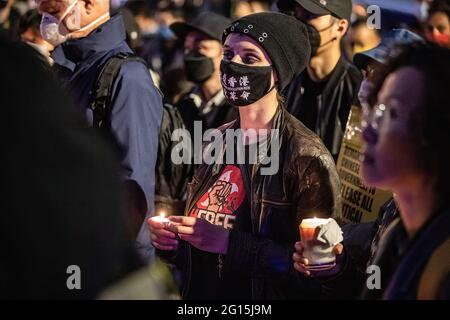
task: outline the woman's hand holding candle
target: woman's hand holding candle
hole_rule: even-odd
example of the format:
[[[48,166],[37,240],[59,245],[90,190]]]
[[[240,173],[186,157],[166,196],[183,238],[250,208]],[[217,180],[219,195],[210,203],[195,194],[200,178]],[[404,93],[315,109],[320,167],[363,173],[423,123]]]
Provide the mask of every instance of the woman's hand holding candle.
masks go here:
[[[178,246],[177,234],[172,231],[165,229],[169,227],[170,221],[169,219],[165,218],[163,214],[160,215],[152,217],[147,220],[149,230],[152,244],[156,249],[168,251],[173,251],[177,250]]]
[[[295,247],[296,252],[293,254],[294,266],[295,269],[307,276],[313,275],[316,276],[329,276],[339,271],[339,265],[336,269],[337,261],[336,256],[342,254],[343,247],[340,243],[343,239],[341,229],[334,219],[330,218],[326,219],[313,217],[315,218],[303,219],[299,227],[301,242],[296,242]]]
[[[300,241],[295,243],[295,252],[293,255],[294,269],[302,273],[306,276],[311,276],[311,271],[308,270],[309,260],[303,257],[304,246]],[[343,251],[343,245],[340,243],[333,248],[333,252],[337,255],[341,255]],[[330,275],[330,272],[313,272],[313,276],[318,276],[322,275],[326,276]],[[335,268],[331,271],[335,273],[339,271],[339,264],[337,264]]]
[[[212,253],[222,254],[226,254],[228,249],[229,231],[221,226],[217,226],[208,222],[207,220],[193,217],[179,216],[169,216],[171,223],[168,228],[172,231],[177,233],[180,238],[200,250]]]

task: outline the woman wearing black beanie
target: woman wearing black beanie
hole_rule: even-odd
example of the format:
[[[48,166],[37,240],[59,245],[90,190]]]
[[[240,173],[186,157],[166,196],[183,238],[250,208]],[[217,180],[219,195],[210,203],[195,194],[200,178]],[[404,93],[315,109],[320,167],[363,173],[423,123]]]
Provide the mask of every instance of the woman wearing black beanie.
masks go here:
[[[185,299],[275,299],[318,298],[324,290],[321,284],[312,279],[308,279],[293,270],[292,256],[294,243],[299,240],[298,227],[302,219],[313,217],[326,218],[340,214],[340,194],[339,181],[333,159],[318,137],[304,126],[284,109],[281,94],[293,78],[305,68],[311,52],[306,26],[294,18],[278,13],[260,13],[244,17],[236,21],[223,32],[224,54],[221,66],[221,80],[225,95],[229,102],[239,108],[239,119],[220,127],[217,132],[224,142],[218,152],[219,156],[214,163],[200,165],[189,188],[189,193],[184,217],[170,217],[171,223],[168,227],[153,221],[149,221],[153,244],[159,255],[169,260],[182,270],[183,276],[182,294]],[[214,148],[212,141],[206,144],[203,150]],[[237,140],[229,138],[230,133],[236,133]]]

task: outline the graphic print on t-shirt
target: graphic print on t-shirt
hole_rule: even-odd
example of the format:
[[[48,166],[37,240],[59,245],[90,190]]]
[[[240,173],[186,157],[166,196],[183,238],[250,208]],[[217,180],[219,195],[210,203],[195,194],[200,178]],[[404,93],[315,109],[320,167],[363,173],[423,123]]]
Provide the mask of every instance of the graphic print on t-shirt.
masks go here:
[[[243,181],[240,169],[238,167],[231,165],[227,165],[222,172],[218,179],[199,200],[189,214],[190,216],[195,217],[202,218],[213,224],[221,226],[227,229],[232,229],[234,221],[236,218],[236,212],[245,198],[246,193],[244,188]]]

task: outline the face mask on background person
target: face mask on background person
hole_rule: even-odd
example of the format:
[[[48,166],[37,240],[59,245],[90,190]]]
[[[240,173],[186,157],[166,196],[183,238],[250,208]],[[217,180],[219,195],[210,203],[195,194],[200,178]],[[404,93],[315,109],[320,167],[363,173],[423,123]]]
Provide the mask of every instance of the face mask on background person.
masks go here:
[[[58,19],[52,15],[45,12],[43,13],[40,28],[41,33],[43,38],[55,47],[67,40],[67,35],[71,32],[68,30],[69,26],[66,27],[62,22],[71,12],[74,8],[78,2],[78,0],[74,0],[67,8],[63,14],[60,19]],[[73,24],[73,21],[70,23]]]
[[[321,37],[319,32],[313,27],[307,24],[305,24],[307,28],[309,40],[311,48],[311,56],[316,56],[314,55],[318,52],[317,51],[321,45]]]
[[[82,28],[80,28],[80,15],[79,11],[75,7],[79,0],[74,0],[68,7],[60,19],[58,19],[52,15],[45,12],[43,13],[40,28],[41,34],[43,38],[55,47],[66,41],[74,32],[82,32],[88,29],[102,20],[106,19],[109,15],[109,13],[106,13]],[[62,21],[67,17],[65,24]]]
[[[320,30],[317,30],[317,29],[306,22],[302,20],[298,19],[306,25],[308,32],[309,39],[311,47],[311,57],[315,56],[319,48],[321,48],[327,45],[336,40],[337,40],[337,37],[334,37],[322,44],[321,45],[322,39],[321,33],[331,28],[332,28],[335,23],[334,22],[329,25],[329,26],[324,28]]]
[[[221,82],[226,99],[232,105],[241,107],[249,105],[261,99],[275,88],[275,85],[271,87],[272,66],[256,67],[252,67],[228,61],[222,60],[221,65]]]
[[[192,82],[196,84],[201,84],[208,80],[211,77],[215,70],[214,67],[214,63],[212,59],[203,55],[199,53],[192,53],[185,56],[184,60],[186,75],[187,79]]]

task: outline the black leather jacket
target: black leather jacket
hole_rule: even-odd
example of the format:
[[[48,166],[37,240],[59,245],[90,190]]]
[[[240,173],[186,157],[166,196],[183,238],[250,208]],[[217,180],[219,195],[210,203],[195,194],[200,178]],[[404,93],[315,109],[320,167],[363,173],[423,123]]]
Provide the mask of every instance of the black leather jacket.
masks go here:
[[[300,239],[298,227],[302,219],[308,217],[322,217],[339,216],[341,205],[340,185],[333,158],[318,137],[304,126],[283,108],[279,108],[274,120],[273,128],[280,129],[279,171],[273,175],[261,175],[258,164],[253,166],[252,177],[248,177],[250,192],[247,193],[251,208],[252,234],[231,229],[227,254],[224,258],[223,273],[239,273],[250,278],[252,283],[252,299],[287,299],[323,297],[323,284],[319,284],[316,280],[304,277],[293,269],[292,255],[294,250],[294,243]],[[189,212],[205,191],[215,182],[224,164],[201,165],[188,187],[188,197],[185,215]],[[189,298],[189,292],[191,273],[191,261],[190,246],[181,240],[179,250],[174,256],[177,266],[183,270],[184,280],[182,294],[184,298]],[[219,128],[225,134],[226,129],[239,128],[239,119]],[[169,252],[163,252],[167,259]]]

